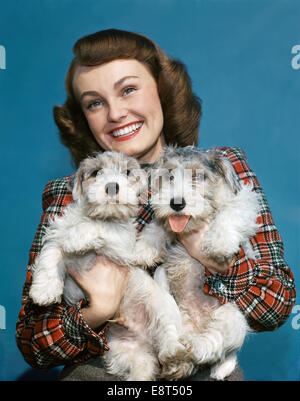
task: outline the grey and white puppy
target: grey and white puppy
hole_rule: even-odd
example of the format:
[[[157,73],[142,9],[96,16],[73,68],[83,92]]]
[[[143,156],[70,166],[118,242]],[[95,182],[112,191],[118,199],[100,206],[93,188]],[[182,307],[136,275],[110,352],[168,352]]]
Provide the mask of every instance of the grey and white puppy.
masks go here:
[[[98,254],[105,256],[117,263],[130,268],[128,285],[120,307],[119,321],[124,325],[112,323],[107,336],[109,351],[105,352],[104,359],[107,371],[126,380],[154,380],[159,373],[160,367],[159,363],[183,352],[184,347],[179,341],[181,318],[179,310],[174,300],[168,292],[161,288],[144,269],[165,260],[166,254],[165,231],[155,224],[148,224],[138,236],[136,228],[136,217],[139,206],[139,196],[147,186],[147,178],[136,160],[121,153],[113,152],[105,152],[82,161],[76,175],[73,191],[73,202],[65,208],[63,215],[51,221],[45,235],[42,250],[35,262],[30,296],[36,304],[45,305],[61,301],[62,295],[70,306],[84,298],[84,294],[67,272],[67,268],[82,272],[92,267]]]
[[[177,233],[188,233],[203,229],[202,250],[203,255],[220,263],[231,260],[243,245],[248,257],[255,257],[251,244],[249,240],[256,232],[258,228],[257,219],[259,211],[259,199],[250,185],[244,185],[239,180],[230,162],[215,151],[202,151],[192,146],[184,148],[166,148],[152,177],[152,202],[157,221],[165,230],[171,243],[167,261],[156,270],[155,279],[173,295],[179,307],[182,319],[181,341],[186,345],[186,355],[168,361],[162,370],[162,377],[176,380],[190,375],[202,364],[212,364],[211,377],[222,380],[232,372],[236,365],[236,350],[241,347],[249,328],[245,318],[235,303],[231,302],[221,305],[216,297],[204,294],[205,267],[195,259],[191,257],[176,237]]]

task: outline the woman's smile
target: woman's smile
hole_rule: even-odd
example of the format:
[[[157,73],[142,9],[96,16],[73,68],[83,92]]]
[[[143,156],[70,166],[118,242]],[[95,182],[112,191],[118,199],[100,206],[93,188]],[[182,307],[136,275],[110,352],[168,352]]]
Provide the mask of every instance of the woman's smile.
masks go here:
[[[137,122],[130,123],[126,125],[116,128],[108,134],[111,135],[116,142],[125,141],[131,139],[135,136],[141,132],[141,130],[143,123],[142,121],[135,121]]]

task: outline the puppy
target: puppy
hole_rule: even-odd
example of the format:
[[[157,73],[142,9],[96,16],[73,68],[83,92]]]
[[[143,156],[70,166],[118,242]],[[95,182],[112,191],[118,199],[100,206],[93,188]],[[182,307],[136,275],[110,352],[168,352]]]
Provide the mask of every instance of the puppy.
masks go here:
[[[45,305],[61,301],[62,296],[70,306],[85,297],[83,292],[68,273],[66,268],[82,272],[92,267],[98,254],[105,256],[117,263],[129,267],[129,279],[126,291],[120,306],[120,315],[115,319],[123,324],[112,323],[107,338],[110,349],[104,356],[107,372],[126,380],[154,380],[159,373],[160,365],[167,359],[184,352],[184,347],[179,341],[181,318],[179,310],[172,296],[160,287],[145,270],[163,261],[166,256],[166,243],[164,230],[154,223],[147,225],[137,237],[136,222],[140,195],[147,185],[147,177],[135,159],[116,152],[105,152],[83,160],[76,175],[73,190],[73,201],[64,211],[63,215],[51,221],[45,235],[42,250],[35,263],[30,296],[36,304]]]
[[[256,222],[259,212],[259,199],[251,187],[240,183],[231,164],[216,151],[201,151],[193,147],[179,148],[168,147],[161,158],[151,179],[153,192],[152,201],[157,223],[166,231],[170,244],[168,259],[155,272],[155,280],[173,295],[179,307],[182,319],[181,341],[186,345],[186,353],[183,358],[170,360],[162,369],[162,377],[175,380],[191,375],[202,365],[207,364],[213,365],[210,376],[221,381],[232,372],[237,364],[235,351],[241,347],[249,328],[245,318],[234,302],[228,302],[222,306],[215,297],[203,294],[205,269],[196,259],[191,257],[181,243],[177,241],[176,233],[189,233],[203,228],[202,254],[220,263],[231,260],[242,245],[248,257],[255,258],[254,252],[249,240],[256,232],[259,226]]]

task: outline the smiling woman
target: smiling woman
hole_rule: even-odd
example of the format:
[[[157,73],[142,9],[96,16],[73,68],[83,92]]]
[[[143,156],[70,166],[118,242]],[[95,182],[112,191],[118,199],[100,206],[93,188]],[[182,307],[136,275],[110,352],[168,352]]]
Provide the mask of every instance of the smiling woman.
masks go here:
[[[64,105],[54,107],[54,118],[59,129],[62,142],[70,151],[76,167],[82,159],[96,151],[109,149],[120,150],[135,156],[141,161],[149,162],[155,159],[164,143],[184,146],[198,143],[198,132],[201,113],[201,102],[192,92],[190,78],[182,62],[169,58],[158,45],[142,35],[120,30],[111,29],[98,32],[79,39],[74,46],[75,57],[71,64],[66,77],[67,100]]]
[[[154,162],[158,157],[164,143],[162,130],[163,126],[163,114],[155,80],[143,64],[135,60],[115,60],[102,65],[91,67],[82,66],[78,67],[74,75],[73,82],[74,93],[81,103],[83,111],[91,131],[96,141],[103,149],[121,151],[131,156],[135,156],[140,162]],[[90,89],[97,87],[97,91]]]

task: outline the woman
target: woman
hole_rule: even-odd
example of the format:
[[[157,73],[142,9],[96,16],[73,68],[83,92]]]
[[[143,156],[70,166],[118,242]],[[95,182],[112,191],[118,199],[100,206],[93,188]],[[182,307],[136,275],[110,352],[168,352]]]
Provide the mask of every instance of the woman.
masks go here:
[[[165,144],[176,144],[182,146],[197,144],[201,107],[200,102],[192,92],[189,76],[181,63],[171,59],[154,43],[143,36],[120,30],[106,30],[85,37],[76,42],[74,49],[75,56],[66,77],[67,100],[63,106],[54,108],[54,118],[60,132],[62,142],[69,148],[75,165],[95,151],[112,150],[121,151],[136,158],[143,166],[154,162]],[[64,207],[73,200],[67,185],[72,176],[48,183],[43,194],[43,214],[31,249],[26,282],[23,291],[22,306],[17,324],[17,343],[27,362],[35,368],[49,368],[59,365],[71,365],[100,355],[108,349],[105,337],[108,319],[112,318],[118,310],[127,282],[127,269],[101,257],[90,271],[82,276],[73,276],[83,289],[89,302],[83,300],[70,308],[64,302],[46,307],[34,305],[28,295],[31,282],[32,265],[41,248],[41,242],[48,218],[62,212]],[[247,259],[242,248],[237,258],[221,266],[201,256],[201,232],[185,235],[180,238],[187,251],[206,267],[205,292],[218,298],[222,304],[233,299],[245,315],[251,327],[256,331],[273,330],[279,327],[289,316],[295,300],[295,290],[292,273],[283,258],[283,245],[258,180],[246,163],[244,152],[237,148],[218,148],[220,152],[230,160],[241,180],[253,182],[255,190],[263,195],[263,203],[260,217],[261,229],[251,242],[260,256],[259,260]],[[138,218],[140,231],[153,217],[150,204],[141,206]]]

